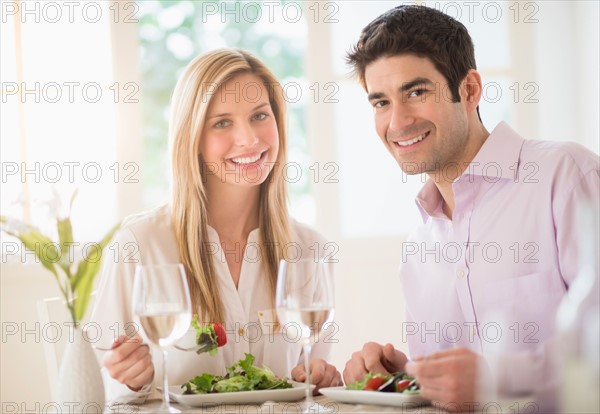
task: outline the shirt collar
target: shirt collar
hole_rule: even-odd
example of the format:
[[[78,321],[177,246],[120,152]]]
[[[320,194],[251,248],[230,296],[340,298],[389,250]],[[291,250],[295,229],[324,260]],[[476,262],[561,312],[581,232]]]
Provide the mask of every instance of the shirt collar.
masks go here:
[[[465,176],[479,176],[486,177],[487,181],[492,183],[502,179],[516,179],[520,154],[524,139],[520,136],[505,122],[500,122],[493,130],[469,165],[458,180]],[[424,223],[426,223],[429,217],[445,218],[442,208],[442,196],[434,182],[430,178],[418,193],[415,201],[420,212]]]
[[[415,200],[422,217],[423,223],[427,222],[428,217],[437,217],[441,218],[446,217],[442,208],[443,199],[435,183],[430,178],[428,180],[417,195],[416,200]]]
[[[216,230],[211,226],[207,224],[207,231],[208,237],[211,242],[215,242],[220,243],[220,238]],[[256,242],[258,241],[259,233],[259,229],[258,227],[252,230],[251,230],[248,236],[247,243],[251,243]]]
[[[515,180],[518,169],[518,164],[524,139],[515,132],[509,125],[504,122],[500,122],[485,141],[476,155],[462,175],[480,176],[488,178],[487,182],[495,182],[501,179]]]

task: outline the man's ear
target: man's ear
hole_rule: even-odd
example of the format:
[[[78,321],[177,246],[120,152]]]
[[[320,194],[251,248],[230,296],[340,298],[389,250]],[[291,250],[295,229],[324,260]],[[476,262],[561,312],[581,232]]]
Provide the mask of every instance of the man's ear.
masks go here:
[[[474,68],[468,71],[461,85],[461,100],[464,99],[466,107],[469,112],[475,111],[478,105],[482,95],[482,83],[480,74]]]

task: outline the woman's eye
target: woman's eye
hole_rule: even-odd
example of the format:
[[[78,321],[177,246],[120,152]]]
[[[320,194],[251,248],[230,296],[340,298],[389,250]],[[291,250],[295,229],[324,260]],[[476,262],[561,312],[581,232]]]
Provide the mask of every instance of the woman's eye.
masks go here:
[[[254,121],[255,120],[262,120],[266,119],[268,115],[265,113],[259,113],[253,116]]]
[[[227,120],[221,120],[214,124],[214,128],[225,128],[229,123],[229,121]]]

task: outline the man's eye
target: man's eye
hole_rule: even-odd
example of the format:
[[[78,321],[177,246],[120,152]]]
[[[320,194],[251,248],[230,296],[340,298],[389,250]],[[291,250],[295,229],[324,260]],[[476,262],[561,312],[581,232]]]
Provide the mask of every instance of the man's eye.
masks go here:
[[[382,101],[378,101],[373,104],[373,107],[378,108],[380,108],[388,104],[388,102],[384,100],[380,100]]]
[[[409,97],[418,97],[423,95],[426,91],[425,89],[414,89],[416,90],[412,90],[409,94]]]

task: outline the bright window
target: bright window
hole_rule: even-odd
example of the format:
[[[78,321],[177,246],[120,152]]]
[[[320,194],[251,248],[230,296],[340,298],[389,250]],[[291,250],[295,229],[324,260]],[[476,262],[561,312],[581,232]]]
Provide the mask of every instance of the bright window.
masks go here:
[[[52,198],[52,188],[56,190],[68,205],[68,198],[76,188],[79,193],[73,211],[73,218],[76,240],[92,240],[100,236],[117,221],[115,175],[118,170],[116,153],[114,100],[118,85],[113,82],[108,2],[82,2],[70,10],[61,2],[15,2],[9,8],[4,2],[1,27],[2,101],[1,109],[2,165],[2,191],[1,204],[2,214],[29,219],[48,232],[54,230],[54,224],[45,203]]]

